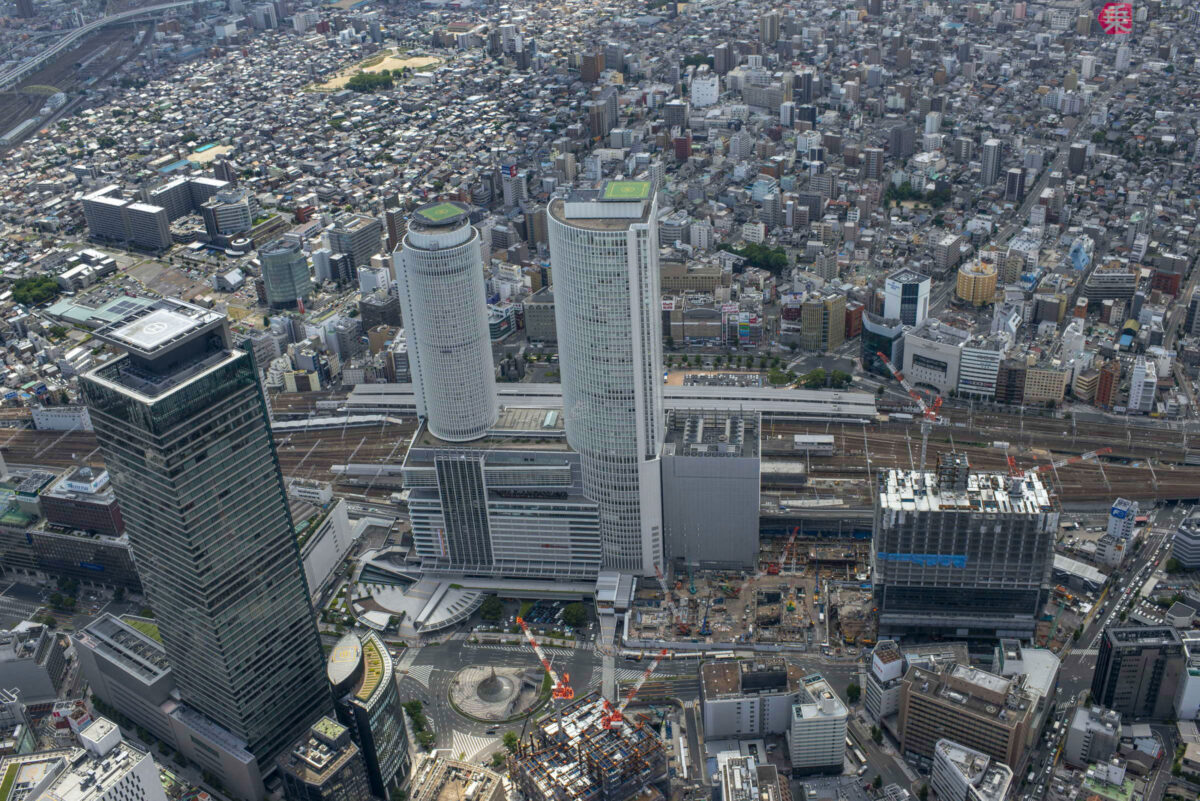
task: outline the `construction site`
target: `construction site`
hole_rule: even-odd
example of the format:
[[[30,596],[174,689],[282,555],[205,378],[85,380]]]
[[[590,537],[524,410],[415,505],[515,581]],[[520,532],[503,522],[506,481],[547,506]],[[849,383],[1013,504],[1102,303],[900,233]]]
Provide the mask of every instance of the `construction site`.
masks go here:
[[[679,568],[673,584],[660,573],[657,589],[644,584],[637,594],[637,612],[629,618],[626,642],[702,643],[716,645],[785,644],[797,648],[873,645],[876,633],[870,587],[870,542],[853,538],[826,539],[802,536],[797,526],[785,540],[764,540],[758,571],[720,571]]]
[[[611,724],[611,706],[597,693],[591,693],[543,717],[507,760],[510,776],[527,801],[658,801],[666,797],[668,775],[667,754],[658,736],[645,717]]]

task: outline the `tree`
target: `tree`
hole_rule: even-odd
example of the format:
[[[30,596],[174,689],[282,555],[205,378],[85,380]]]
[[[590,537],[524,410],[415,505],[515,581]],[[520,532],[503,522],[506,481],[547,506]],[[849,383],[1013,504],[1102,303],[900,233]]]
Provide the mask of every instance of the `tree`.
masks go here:
[[[927,801],[929,793],[929,789],[927,784],[922,784],[918,794],[920,801]]]
[[[872,725],[871,730],[871,736],[873,741],[878,744],[882,743],[883,738],[882,731],[878,725]]]
[[[1176,557],[1172,557],[1167,560],[1165,567],[1165,571],[1168,573],[1175,573],[1180,572],[1184,569],[1181,563]]]
[[[60,287],[54,278],[42,275],[23,278],[15,281],[12,287],[14,301],[24,305],[37,305],[52,299],[60,293]]]
[[[586,607],[580,602],[574,602],[566,606],[563,613],[563,622],[567,625],[573,628],[579,628],[586,624],[588,619],[588,615]]]
[[[395,787],[389,791],[389,801],[407,801],[408,795],[407,791],[401,788]]]
[[[805,387],[812,389],[824,387],[826,380],[826,371],[822,368],[816,368],[803,376],[801,380]]]
[[[508,731],[503,736],[502,741],[505,748],[511,753],[516,753],[519,743],[519,737],[516,732]]]
[[[1082,626],[1076,628],[1076,629],[1073,633],[1072,637],[1074,641],[1078,641],[1082,634]]]
[[[504,753],[499,751],[492,754],[491,759],[491,766],[493,770],[500,770],[504,768],[506,761],[506,757]]]
[[[847,700],[852,704],[856,704],[859,700],[861,696],[861,687],[857,684],[852,682],[848,685],[846,690]]]
[[[882,780],[882,776],[879,774],[877,774],[872,782],[872,786],[877,790],[881,788],[883,783]]]
[[[113,593],[113,602],[119,602],[124,601],[125,597],[125,587],[117,587]]]
[[[850,385],[853,379],[852,375],[843,371],[837,370],[833,370],[830,376],[830,382],[832,387],[837,388],[842,388]]]
[[[491,622],[496,622],[501,619],[503,612],[503,603],[496,595],[490,595],[483,603],[480,608],[480,615],[481,619]]]
[[[430,750],[437,740],[431,731],[422,731],[415,736],[419,745],[426,750]]]
[[[114,147],[116,144],[116,140],[110,136],[105,135],[97,138],[97,145],[102,149],[108,149]]]

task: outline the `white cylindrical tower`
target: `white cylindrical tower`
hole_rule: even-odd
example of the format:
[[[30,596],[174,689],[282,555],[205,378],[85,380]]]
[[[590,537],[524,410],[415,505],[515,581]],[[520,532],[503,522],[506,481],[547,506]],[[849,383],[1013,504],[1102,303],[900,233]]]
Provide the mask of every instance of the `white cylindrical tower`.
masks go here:
[[[418,415],[424,418],[429,431],[438,438],[453,442],[469,441],[483,436],[497,421],[498,407],[487,317],[486,291],[477,230],[468,222],[468,207],[452,201],[424,205],[414,212],[400,247],[393,255],[393,267],[400,292]]]
[[[566,431],[569,443],[580,453],[585,494],[599,504],[602,553],[605,567],[652,576],[655,564],[662,565],[662,521],[660,455],[664,430],[661,369],[661,308],[657,229],[652,181],[608,181],[601,189],[580,191],[550,204],[548,222]]]

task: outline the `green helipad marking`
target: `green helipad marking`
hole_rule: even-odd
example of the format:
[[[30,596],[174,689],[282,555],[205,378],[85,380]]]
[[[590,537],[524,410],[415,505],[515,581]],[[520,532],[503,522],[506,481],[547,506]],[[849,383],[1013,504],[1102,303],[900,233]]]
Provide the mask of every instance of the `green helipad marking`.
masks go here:
[[[626,200],[637,200],[649,198],[651,185],[649,181],[610,181],[605,187],[603,199]]]
[[[463,213],[461,208],[449,202],[444,202],[430,207],[419,209],[416,213],[430,221],[435,222],[440,222],[448,219]]]

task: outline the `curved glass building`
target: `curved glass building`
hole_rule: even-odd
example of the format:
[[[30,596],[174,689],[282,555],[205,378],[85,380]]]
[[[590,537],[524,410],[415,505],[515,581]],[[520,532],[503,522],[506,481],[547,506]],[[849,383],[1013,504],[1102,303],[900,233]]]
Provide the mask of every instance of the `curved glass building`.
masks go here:
[[[456,202],[438,202],[420,207],[412,214],[407,233],[392,258],[408,335],[411,368],[418,415],[424,418],[432,435],[453,443],[481,438],[497,420],[498,407],[488,325],[486,294],[478,231],[468,222],[468,207]]]
[[[652,576],[655,564],[662,564],[662,525],[660,455],[664,433],[661,367],[661,308],[656,207],[652,181],[609,181],[600,189],[580,190],[550,203],[548,219],[567,442],[580,453],[584,493],[599,505],[603,567]]]
[[[298,301],[311,295],[313,288],[307,259],[298,242],[278,239],[260,248],[258,254],[267,302],[270,307],[275,308],[287,307],[294,308]]]
[[[366,763],[368,778],[373,795],[379,798],[389,798],[391,789],[399,787],[408,775],[411,765],[402,707],[392,661],[383,641],[372,631],[361,637],[351,631],[338,641],[329,656],[327,672],[336,700],[338,719],[348,728]]]

